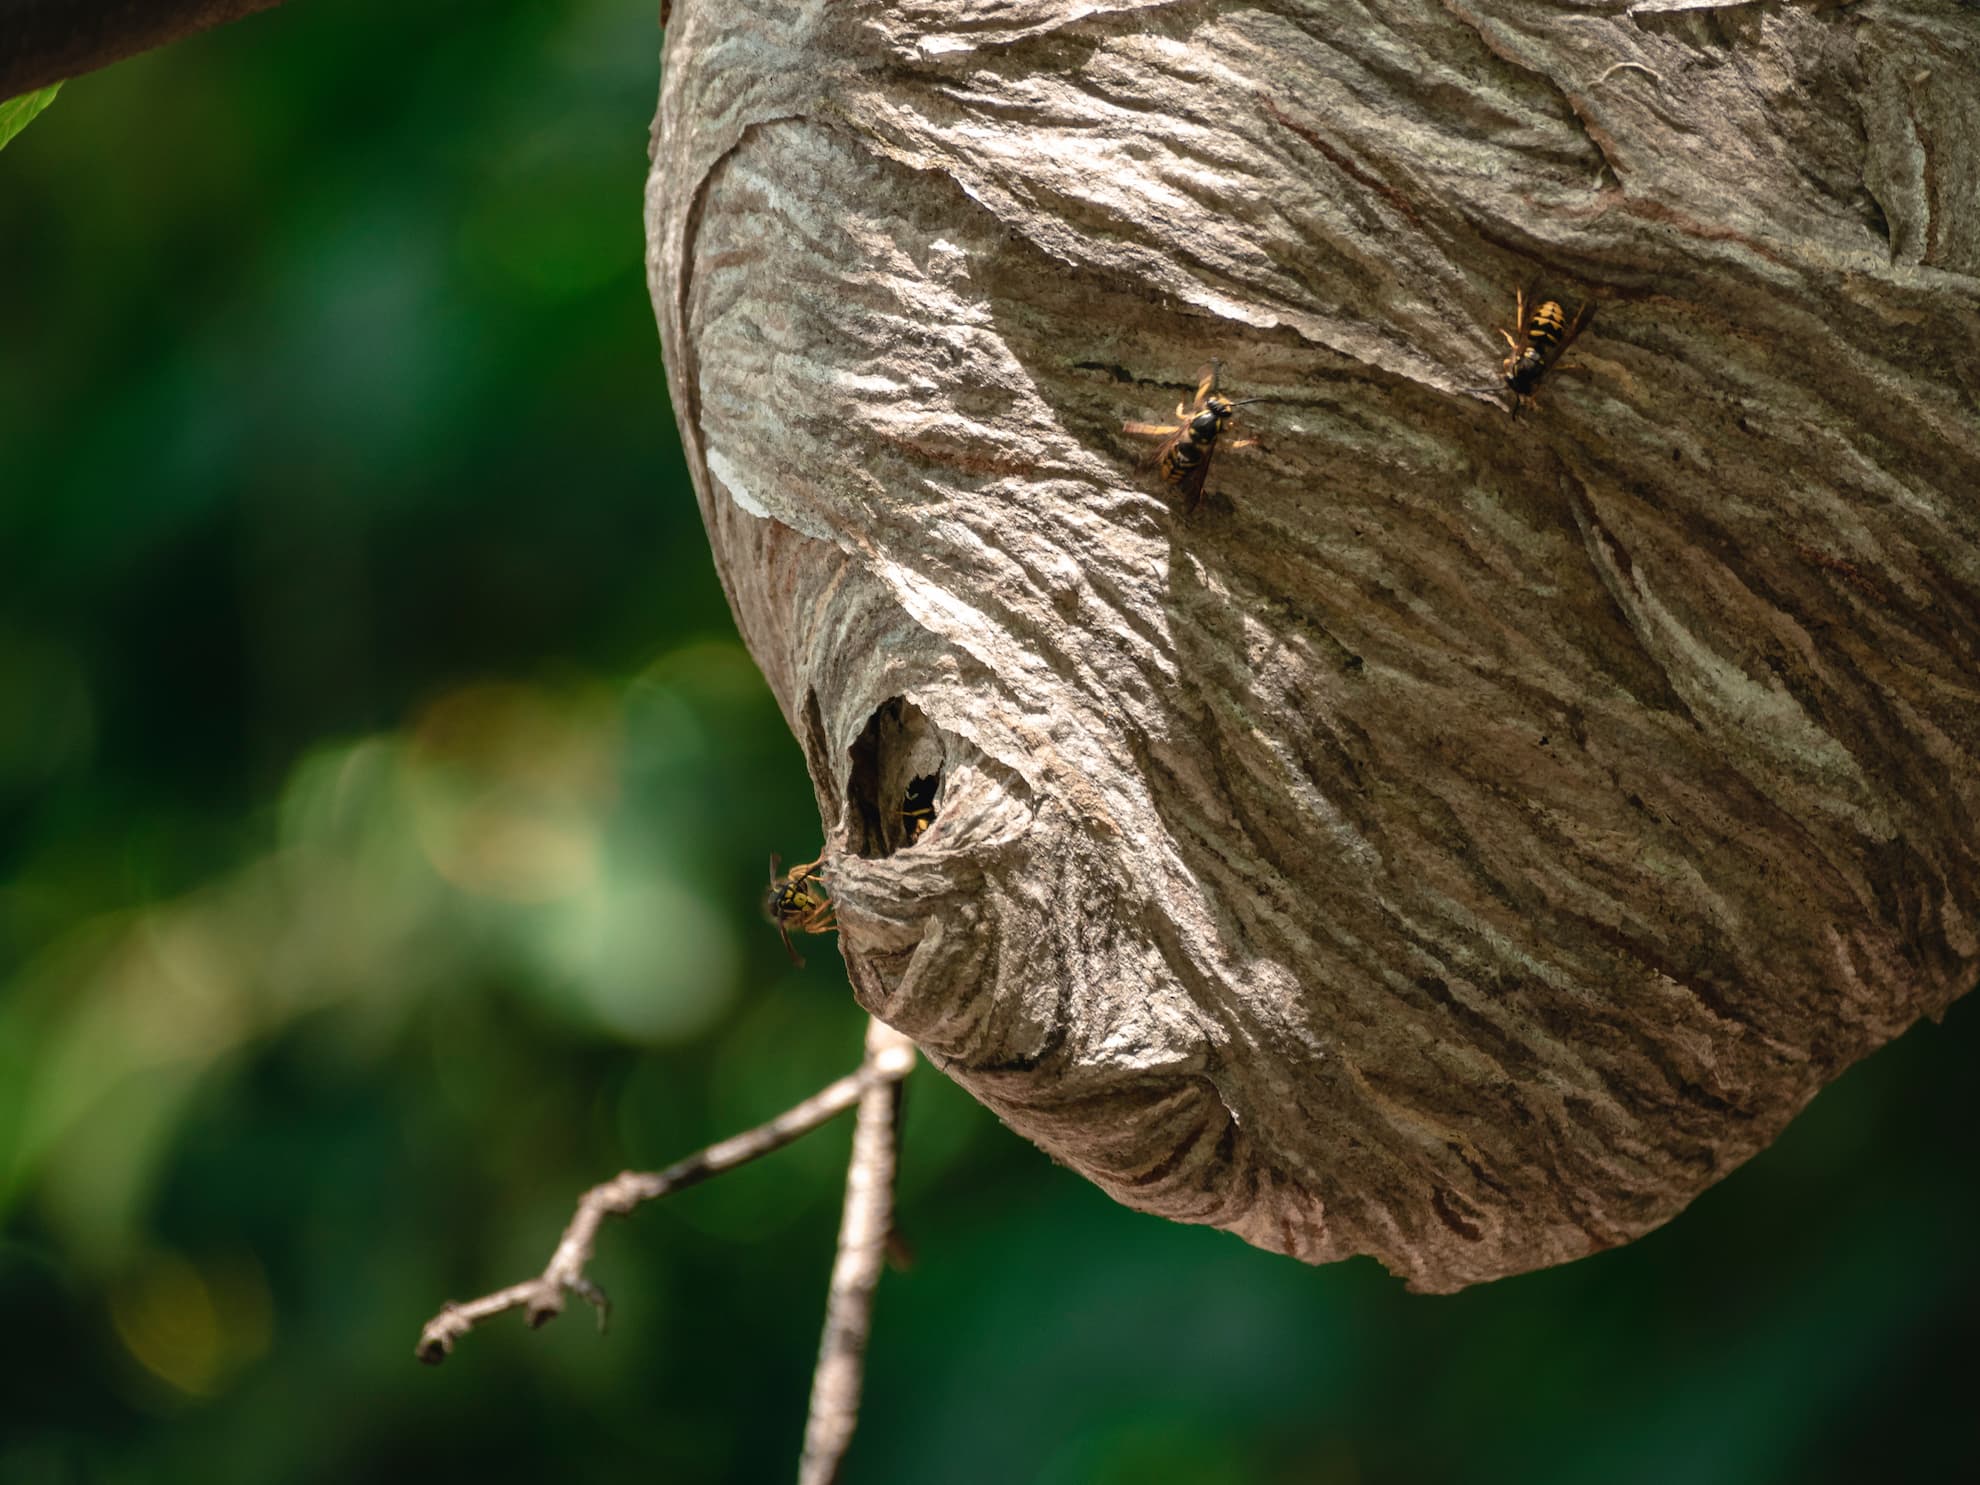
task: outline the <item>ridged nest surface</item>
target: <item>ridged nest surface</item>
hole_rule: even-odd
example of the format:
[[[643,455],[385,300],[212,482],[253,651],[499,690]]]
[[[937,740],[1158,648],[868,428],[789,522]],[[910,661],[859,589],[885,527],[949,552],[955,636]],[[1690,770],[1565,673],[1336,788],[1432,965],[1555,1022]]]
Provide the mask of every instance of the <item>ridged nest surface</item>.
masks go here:
[[[1958,4],[1229,3],[681,0],[673,7],[648,201],[649,269],[676,409],[716,558],[741,628],[803,746],[821,806],[829,887],[856,996],[1013,1127],[1127,1204],[1316,1262],[1369,1252],[1418,1288],[1441,1290],[1573,1258],[1645,1233],[1765,1144],[1837,1072],[1974,984],[1980,946],[1980,13]],[[1168,420],[1213,356],[1240,409],[1192,516],[1123,422]],[[1516,419],[1499,371],[1518,290],[1594,318]],[[933,823],[917,839],[902,802],[934,776]]]

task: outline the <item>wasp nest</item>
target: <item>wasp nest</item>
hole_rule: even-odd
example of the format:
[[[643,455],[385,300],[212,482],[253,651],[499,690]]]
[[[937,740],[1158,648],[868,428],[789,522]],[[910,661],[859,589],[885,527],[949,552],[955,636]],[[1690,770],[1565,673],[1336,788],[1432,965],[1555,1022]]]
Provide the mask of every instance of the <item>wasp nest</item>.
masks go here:
[[[1646,1232],[1762,1146],[1839,1070],[1973,985],[1980,951],[1980,187],[1980,31],[1953,0],[1890,7],[1453,4],[681,0],[674,9],[647,210],[651,286],[694,483],[738,622],[803,745],[820,800],[843,951],[858,998],[1020,1132],[1127,1204],[1316,1262],[1364,1252],[1435,1291],[1566,1260]],[[1255,449],[1220,448],[1193,515],[1122,423],[1166,419],[1213,356]],[[1512,418],[1499,364],[1517,290],[1596,313],[1531,410]]]

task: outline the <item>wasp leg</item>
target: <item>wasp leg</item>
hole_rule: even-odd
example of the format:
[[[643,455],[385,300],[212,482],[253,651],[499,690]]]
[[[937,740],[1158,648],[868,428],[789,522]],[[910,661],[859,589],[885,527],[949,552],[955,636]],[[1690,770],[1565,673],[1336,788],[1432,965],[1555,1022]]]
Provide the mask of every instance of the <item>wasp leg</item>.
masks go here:
[[[1495,327],[1513,350],[1517,351],[1520,345],[1513,335],[1501,327]]]
[[[1181,431],[1178,425],[1172,424],[1161,425],[1139,422],[1123,422],[1122,432],[1140,435],[1166,437],[1171,436]]]

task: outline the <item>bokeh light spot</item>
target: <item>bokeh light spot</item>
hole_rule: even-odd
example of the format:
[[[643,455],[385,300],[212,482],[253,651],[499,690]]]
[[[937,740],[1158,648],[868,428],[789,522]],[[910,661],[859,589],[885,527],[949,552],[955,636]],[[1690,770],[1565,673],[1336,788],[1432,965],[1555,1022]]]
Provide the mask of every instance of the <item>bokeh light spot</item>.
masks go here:
[[[266,1354],[273,1334],[273,1304],[264,1271],[251,1253],[242,1252],[202,1269],[185,1257],[165,1249],[145,1253],[128,1271],[110,1284],[107,1299],[113,1328],[130,1356],[152,1375],[189,1397],[208,1397],[220,1391],[239,1369]]]
[[[698,894],[664,878],[607,883],[560,908],[547,922],[540,946],[551,967],[594,1020],[619,1036],[646,1043],[676,1042],[697,1035],[717,1018],[735,996],[740,955],[730,918]]]
[[[474,894],[520,903],[550,903],[583,891],[597,882],[604,815],[616,798],[620,729],[616,705],[604,689],[589,689],[565,696],[522,685],[482,685],[454,692],[432,705],[415,728],[404,780],[418,836],[434,869],[447,881]]]
[[[130,1355],[149,1372],[185,1394],[199,1396],[207,1394],[219,1379],[225,1355],[218,1309],[202,1277],[186,1259],[163,1251],[148,1256],[133,1272],[111,1286],[108,1300],[113,1326]]]

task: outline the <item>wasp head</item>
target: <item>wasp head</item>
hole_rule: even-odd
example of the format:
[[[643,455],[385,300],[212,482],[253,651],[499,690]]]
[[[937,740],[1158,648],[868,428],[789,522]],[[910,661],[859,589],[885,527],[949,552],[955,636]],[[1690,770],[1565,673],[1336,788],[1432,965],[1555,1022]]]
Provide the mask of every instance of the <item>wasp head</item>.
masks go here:
[[[1508,355],[1502,361],[1502,370],[1506,384],[1514,393],[1522,395],[1530,394],[1537,385],[1546,368],[1545,358],[1534,347],[1526,346]]]

